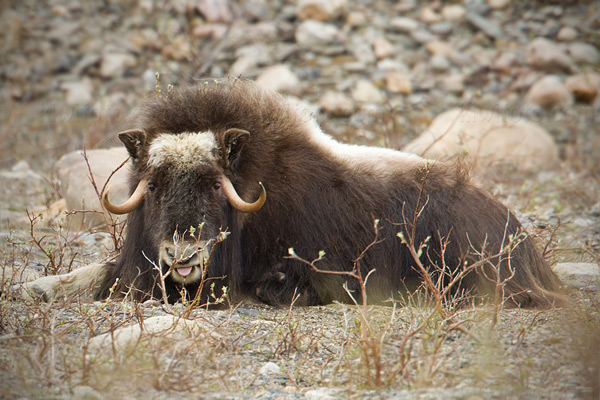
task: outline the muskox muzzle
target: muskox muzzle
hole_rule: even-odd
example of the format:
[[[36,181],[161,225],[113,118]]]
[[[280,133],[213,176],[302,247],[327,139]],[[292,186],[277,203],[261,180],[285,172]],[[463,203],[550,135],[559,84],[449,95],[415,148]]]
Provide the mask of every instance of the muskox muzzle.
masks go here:
[[[159,263],[164,273],[169,273],[172,280],[183,284],[187,284],[199,281],[202,277],[203,268],[208,261],[210,256],[210,249],[212,241],[198,242],[181,242],[163,241],[159,247]]]
[[[230,180],[224,174],[221,179],[223,190],[231,206],[242,212],[251,213],[258,211],[262,208],[266,201],[266,191],[261,181],[259,184],[262,190],[258,199],[252,203],[247,202],[241,199]],[[138,184],[134,192],[127,201],[120,205],[113,205],[108,198],[109,189],[105,190],[102,196],[102,203],[105,209],[111,213],[116,214],[125,214],[131,212],[141,204],[147,192],[148,182],[143,178]]]

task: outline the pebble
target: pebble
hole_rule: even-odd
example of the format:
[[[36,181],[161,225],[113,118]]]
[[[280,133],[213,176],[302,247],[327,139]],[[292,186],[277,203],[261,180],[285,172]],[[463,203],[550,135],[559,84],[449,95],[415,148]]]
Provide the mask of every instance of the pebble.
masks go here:
[[[385,97],[379,89],[370,81],[362,79],[356,82],[355,86],[352,91],[352,97],[356,102],[363,103],[372,103],[379,104],[384,102]]]
[[[512,72],[513,68],[516,63],[517,59],[516,55],[512,52],[501,52],[497,57],[492,60],[491,67],[493,70],[502,72],[508,74]]]
[[[327,388],[323,387],[309,390],[304,394],[306,400],[337,400],[348,396],[344,396],[344,389],[336,388]]]
[[[405,33],[409,33],[419,28],[420,25],[419,22],[413,19],[405,17],[395,17],[390,22],[390,28],[396,31]]]
[[[281,369],[276,363],[272,362],[268,362],[262,366],[259,371],[259,374],[264,375],[281,375],[282,371]]]
[[[0,170],[0,176],[8,178],[18,180],[24,180],[22,181],[33,180],[44,181],[44,178],[40,175],[32,170],[29,164],[26,160],[21,160],[14,164],[10,170]]]
[[[490,7],[497,10],[503,9],[510,5],[511,0],[488,0],[487,2]]]
[[[437,40],[429,42],[424,46],[430,53],[434,55],[438,55],[446,57],[450,56],[455,52],[455,48],[449,44],[442,41]]]
[[[109,233],[105,232],[97,232],[95,233],[83,234],[73,243],[77,245],[84,247],[97,247],[99,248],[103,246],[110,247],[112,243],[112,237]]]
[[[346,25],[351,28],[355,28],[364,25],[367,21],[366,17],[365,17],[364,13],[360,12],[353,12],[349,13],[346,19]]]
[[[566,88],[571,92],[575,100],[586,103],[593,103],[600,88],[600,75],[595,73],[585,73],[572,76],[566,79],[565,84]]]
[[[258,66],[270,64],[273,60],[270,52],[270,48],[264,43],[256,43],[256,44],[240,47],[236,52],[236,61],[231,66],[228,72],[230,76],[248,75]]]
[[[464,76],[461,74],[454,74],[444,78],[443,83],[444,87],[448,92],[458,94],[463,92],[465,87],[464,86]]]
[[[347,95],[344,94],[344,93],[332,91],[328,91],[320,98],[319,104],[322,110],[332,116],[337,117],[347,117],[351,115],[354,111],[354,104]]]
[[[473,62],[473,57],[471,55],[464,52],[456,52],[449,54],[447,57],[452,64],[459,67],[463,67],[467,68],[472,67],[474,60]]]
[[[101,61],[100,68],[100,75],[104,78],[112,79],[122,77],[127,69],[135,65],[136,61],[135,57],[130,54],[122,53],[110,53],[103,56]]]
[[[265,68],[256,79],[256,83],[265,88],[288,94],[299,94],[301,91],[300,81],[288,65],[280,64]]]
[[[156,88],[156,71],[155,71],[151,69],[147,69],[142,73],[141,80],[142,84],[146,91],[152,90]]]
[[[191,43],[188,37],[182,35],[178,35],[170,41],[169,46],[166,46],[161,49],[161,55],[167,59],[178,61],[180,62],[191,61],[192,50],[191,47]]]
[[[221,0],[217,1],[211,0],[198,0],[192,4],[194,4],[197,11],[207,20],[213,22],[219,22],[226,23],[230,22],[234,19],[234,15],[231,0]],[[179,13],[185,13],[188,6],[185,8],[181,9]],[[173,1],[174,6],[178,8],[178,3]],[[181,6],[185,6],[185,2],[181,2]]]
[[[550,40],[545,38],[535,38],[526,48],[526,62],[535,68],[550,71],[571,70],[573,67],[573,63],[571,59],[557,44]]]
[[[390,58],[381,60],[377,64],[377,69],[381,71],[393,71],[408,72],[409,70],[408,66],[401,61],[394,59],[388,59]]]
[[[437,34],[435,35],[445,36],[449,35],[453,30],[455,25],[451,22],[447,21],[443,21],[433,24],[429,27],[432,33]]]
[[[196,26],[192,31],[192,35],[199,37],[204,37],[214,39],[219,39],[223,37],[227,31],[227,26],[223,24],[214,24],[210,23],[208,24],[204,24]]]
[[[356,60],[363,64],[370,64],[376,62],[377,58],[374,50],[373,45],[369,45],[366,41],[362,40],[358,40],[355,38],[351,39],[350,46],[350,50],[352,54]],[[348,65],[346,63],[345,67]]]
[[[491,67],[493,61],[497,54],[494,50],[483,48],[478,51],[474,53],[473,57],[477,65],[480,67],[488,68]]]
[[[533,84],[525,96],[525,103],[530,103],[538,105],[545,108],[551,108],[559,106],[563,107],[571,104],[572,100],[570,93],[557,75],[548,75],[543,77]]]
[[[425,44],[429,42],[434,41],[438,39],[436,35],[433,34],[425,29],[417,29],[410,32],[410,34],[411,38],[420,44]]]
[[[561,28],[556,36],[557,40],[566,42],[575,40],[577,38],[578,34],[577,30],[575,28],[568,26],[566,26]]]
[[[80,59],[76,64],[73,69],[73,73],[76,75],[80,75],[88,70],[87,69],[99,63],[101,59],[100,55],[96,54],[87,54]]]
[[[243,308],[241,307],[236,309],[237,313],[242,316],[249,317],[260,317],[261,315],[260,311],[256,310],[257,309]]]
[[[439,22],[441,20],[441,16],[437,13],[430,7],[425,6],[421,9],[420,16],[420,20],[426,23],[431,24]]]
[[[466,12],[464,7],[455,3],[454,5],[447,5],[443,7],[441,13],[443,18],[449,21],[455,22],[464,19]]]
[[[270,47],[263,43],[255,43],[240,47],[235,51],[235,55],[238,59],[241,58],[250,58],[255,60],[254,65],[266,65],[271,63],[273,59]]]
[[[379,59],[387,58],[395,54],[395,49],[394,45],[390,43],[387,39],[383,37],[378,37],[373,43],[373,49],[375,56]]]
[[[337,19],[344,14],[347,8],[347,0],[299,0],[296,7],[296,15],[302,20],[308,20],[310,19],[320,21],[329,21]]]
[[[50,41],[68,43],[73,39],[71,38],[77,37],[77,33],[81,28],[81,23],[77,21],[70,21],[68,22],[64,22],[60,24],[55,24],[53,29],[46,33],[45,38],[52,40]]]
[[[467,11],[466,18],[469,23],[478,29],[491,38],[498,39],[504,36],[503,30],[500,27],[500,26],[493,21],[482,16],[474,12]]]
[[[85,78],[78,82],[66,82],[61,85],[61,87],[65,92],[65,101],[68,105],[73,106],[91,104],[93,98],[92,91],[93,93],[93,88],[91,80],[87,78]]]
[[[318,50],[335,42],[341,39],[339,30],[335,25],[313,20],[308,20],[301,23],[296,30],[295,37],[297,44],[303,48],[313,50]]]
[[[441,55],[433,55],[430,60],[430,64],[433,70],[437,72],[443,72],[447,71],[450,67],[450,63],[447,58]]]
[[[394,10],[400,13],[407,13],[414,10],[415,9],[417,5],[417,1],[415,0],[401,0],[394,6]]]
[[[579,42],[575,42],[569,44],[567,48],[568,53],[574,61],[578,63],[589,64],[593,65],[598,63],[599,57],[599,53],[597,49],[592,45],[587,43]]]
[[[411,94],[413,90],[412,87],[411,76],[405,73],[398,72],[392,71],[394,72],[389,72],[385,75],[385,79],[386,89],[393,93],[406,94]]]
[[[103,400],[104,396],[89,386],[78,386],[72,389],[72,395],[71,400]]]

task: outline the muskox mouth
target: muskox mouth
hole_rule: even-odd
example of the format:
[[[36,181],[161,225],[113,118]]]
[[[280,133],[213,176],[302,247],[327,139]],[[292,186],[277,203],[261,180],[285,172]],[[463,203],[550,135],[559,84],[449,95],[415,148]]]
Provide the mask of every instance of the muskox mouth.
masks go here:
[[[159,255],[160,265],[168,276],[173,280],[182,284],[187,284],[199,281],[202,277],[202,273],[204,265],[208,259],[209,253],[207,249],[209,243],[183,243],[163,242],[160,247]]]

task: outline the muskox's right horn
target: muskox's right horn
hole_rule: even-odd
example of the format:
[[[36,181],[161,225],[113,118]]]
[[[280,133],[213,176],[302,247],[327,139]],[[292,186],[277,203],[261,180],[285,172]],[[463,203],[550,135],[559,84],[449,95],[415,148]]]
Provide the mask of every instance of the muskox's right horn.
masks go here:
[[[255,212],[261,209],[264,204],[266,200],[266,191],[262,183],[258,182],[261,187],[262,191],[259,197],[255,202],[251,203],[245,202],[237,193],[230,180],[225,176],[221,176],[222,185],[223,189],[226,195],[228,200],[232,207],[238,210],[246,213],[250,213]]]
[[[134,192],[129,199],[120,205],[114,205],[109,201],[108,197],[109,189],[105,190],[102,197],[102,202],[105,209],[111,213],[116,214],[124,214],[128,213],[132,211],[140,205],[144,198],[147,190],[147,183],[146,179],[142,179],[138,184]]]

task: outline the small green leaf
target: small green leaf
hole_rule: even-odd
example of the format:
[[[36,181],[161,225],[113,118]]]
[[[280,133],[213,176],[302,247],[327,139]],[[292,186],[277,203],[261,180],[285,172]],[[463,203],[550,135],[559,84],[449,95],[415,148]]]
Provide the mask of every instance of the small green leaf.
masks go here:
[[[397,233],[397,237],[399,237],[402,242],[402,243],[406,243],[405,237],[403,232],[399,232]]]

